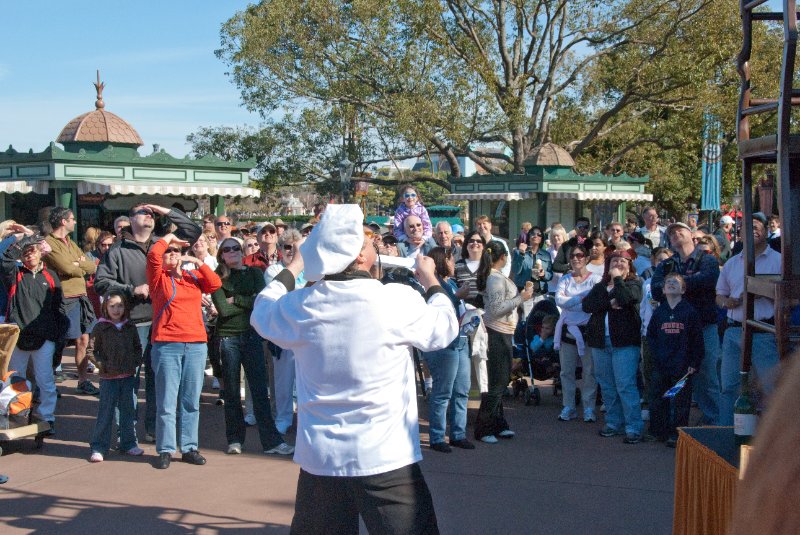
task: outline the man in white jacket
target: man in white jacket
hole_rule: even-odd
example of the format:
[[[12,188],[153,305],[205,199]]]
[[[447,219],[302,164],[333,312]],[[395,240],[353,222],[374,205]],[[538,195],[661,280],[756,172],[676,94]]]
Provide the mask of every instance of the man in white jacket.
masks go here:
[[[421,459],[415,382],[411,347],[430,352],[446,347],[457,335],[458,323],[451,303],[437,283],[432,259],[420,255],[416,263],[417,278],[426,290],[425,299],[409,287],[398,284],[383,285],[368,274],[378,254],[363,228],[363,214],[357,205],[331,205],[289,264],[257,297],[250,322],[259,334],[279,346],[294,351],[297,371],[298,427],[295,460],[301,467],[291,533],[358,533],[359,513],[370,532],[413,533],[439,533],[431,497],[418,463]],[[293,291],[296,277],[301,271],[314,285]]]

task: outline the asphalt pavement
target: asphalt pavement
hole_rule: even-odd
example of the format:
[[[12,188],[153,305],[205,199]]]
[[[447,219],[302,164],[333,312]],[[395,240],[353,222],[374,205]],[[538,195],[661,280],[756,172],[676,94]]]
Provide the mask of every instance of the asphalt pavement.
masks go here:
[[[136,458],[110,453],[102,463],[90,464],[88,442],[96,414],[97,398],[74,394],[75,379],[58,385],[63,395],[57,407],[57,434],[37,450],[31,438],[3,444],[0,471],[11,479],[0,487],[0,532],[6,535],[21,533],[210,534],[288,533],[293,512],[298,466],[289,459],[261,454],[256,428],[249,428],[243,455],[225,455],[223,407],[215,405],[216,395],[208,382],[201,401],[200,437],[201,451],[209,461],[204,467],[185,464],[176,459],[166,471],[150,466],[156,456],[154,445],[141,443],[146,455]],[[440,453],[427,448],[426,407],[419,397],[424,461],[420,464],[432,493],[440,530],[444,534],[518,533],[523,534],[671,534],[675,450],[658,443],[623,444],[622,437],[602,438],[598,434],[603,422],[557,421],[561,403],[549,386],[542,386],[542,405],[526,407],[521,399],[507,399],[504,411],[517,437],[492,445],[477,442],[477,449]],[[471,400],[469,434],[479,402]]]

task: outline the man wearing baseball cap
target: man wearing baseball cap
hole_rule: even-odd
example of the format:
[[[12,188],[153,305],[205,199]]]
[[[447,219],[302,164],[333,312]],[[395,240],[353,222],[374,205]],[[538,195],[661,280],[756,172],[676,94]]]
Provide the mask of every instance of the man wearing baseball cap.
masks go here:
[[[271,265],[276,264],[281,261],[281,254],[277,246],[278,234],[277,228],[273,223],[265,222],[258,229],[257,238],[259,245],[259,250],[247,256],[243,259],[243,265],[257,267],[263,272]]]
[[[714,234],[715,238],[719,244],[720,248],[720,259],[721,263],[725,263],[730,258],[732,249],[732,239],[733,237],[731,233],[735,223],[734,219],[729,215],[723,215],[720,220],[720,226]]]
[[[651,291],[654,299],[662,302],[666,299],[663,292],[665,276],[672,272],[680,273],[684,278],[686,285],[685,299],[696,309],[702,321],[705,354],[694,380],[694,396],[703,414],[704,425],[717,425],[719,417],[720,385],[718,366],[720,355],[720,348],[717,324],[717,309],[715,301],[715,290],[720,271],[717,259],[712,255],[695,248],[691,228],[683,222],[677,222],[668,226],[667,235],[675,255],[663,261],[656,267],[651,284]]]
[[[431,496],[419,465],[421,458],[412,347],[428,352],[446,347],[458,334],[458,324],[451,302],[438,283],[432,259],[419,255],[416,261],[417,278],[426,291],[425,298],[407,285],[382,284],[368,273],[377,259],[377,247],[364,231],[362,210],[355,204],[329,205],[317,226],[297,250],[288,266],[257,296],[250,323],[260,335],[295,353],[298,425],[295,461],[301,466],[291,533],[358,533],[359,514],[370,533],[438,533]],[[294,290],[296,277],[302,271],[307,279],[318,283]]]

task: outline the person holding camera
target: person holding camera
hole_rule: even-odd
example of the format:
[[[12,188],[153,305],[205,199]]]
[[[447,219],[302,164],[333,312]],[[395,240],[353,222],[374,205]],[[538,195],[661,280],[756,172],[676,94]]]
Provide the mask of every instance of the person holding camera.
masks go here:
[[[522,242],[512,251],[511,274],[518,290],[522,291],[528,281],[533,282],[534,296],[533,303],[541,299],[548,293],[548,283],[553,277],[551,255],[542,247],[543,241],[543,232],[540,227],[534,226],[527,233],[528,243]]]
[[[416,258],[416,274],[426,296],[403,284],[383,284],[369,274],[378,257],[376,245],[364,231],[362,210],[356,204],[329,205],[310,236],[295,250],[292,260],[257,297],[250,323],[261,336],[295,353],[298,412],[298,429],[294,460],[301,466],[291,533],[357,533],[360,515],[370,533],[437,533],[438,529],[431,495],[419,465],[421,456],[412,347],[427,352],[446,348],[457,336],[459,327],[453,306],[436,277],[433,259],[421,255]],[[295,290],[296,278],[301,272],[316,284]]]

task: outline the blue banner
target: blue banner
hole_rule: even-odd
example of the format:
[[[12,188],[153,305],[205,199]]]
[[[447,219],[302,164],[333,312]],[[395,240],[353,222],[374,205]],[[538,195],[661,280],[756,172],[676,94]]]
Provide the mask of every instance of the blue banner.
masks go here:
[[[702,177],[701,210],[720,210],[721,174],[722,169],[721,158],[721,126],[717,117],[706,113],[704,117],[702,163]]]

